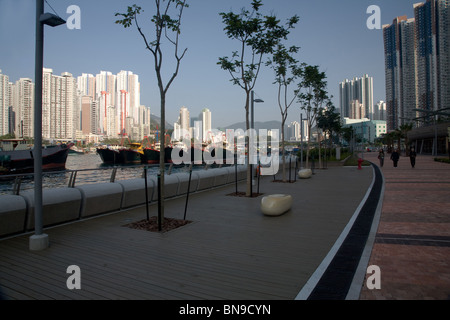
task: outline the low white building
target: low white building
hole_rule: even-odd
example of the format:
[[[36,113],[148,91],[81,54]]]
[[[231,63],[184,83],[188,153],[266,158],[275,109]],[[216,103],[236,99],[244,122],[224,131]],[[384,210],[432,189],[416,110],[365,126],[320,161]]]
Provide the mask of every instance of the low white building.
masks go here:
[[[387,132],[386,121],[380,120],[370,120],[367,118],[360,119],[356,119],[344,118],[343,123],[343,127],[352,127],[356,135],[363,138],[364,142],[374,143],[375,139],[380,137]]]

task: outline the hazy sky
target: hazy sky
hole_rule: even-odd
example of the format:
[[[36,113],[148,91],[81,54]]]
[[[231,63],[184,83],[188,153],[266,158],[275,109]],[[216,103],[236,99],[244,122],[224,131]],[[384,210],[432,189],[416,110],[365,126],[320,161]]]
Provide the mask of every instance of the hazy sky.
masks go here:
[[[382,30],[368,30],[366,23],[370,15],[365,12],[370,5],[378,5],[381,10],[381,24],[390,24],[395,17],[403,15],[413,18],[413,4],[421,1],[403,0],[324,0],[320,1],[304,0],[263,0],[262,14],[274,13],[282,22],[296,14],[301,19],[289,36],[290,43],[302,47],[297,58],[302,62],[318,66],[327,73],[328,91],[333,97],[334,105],[339,108],[338,82],[367,74],[374,78],[374,102],[385,99],[384,52]],[[75,78],[83,73],[97,74],[101,71],[110,71],[115,74],[122,70],[129,70],[138,75],[141,86],[141,104],[149,106],[154,114],[159,115],[160,103],[152,55],[145,49],[143,41],[134,26],[126,29],[115,23],[115,12],[125,12],[128,5],[139,4],[144,10],[140,19],[144,30],[151,39],[153,30],[148,22],[154,10],[154,0],[47,0],[44,11],[54,13],[50,6],[65,20],[72,14],[66,12],[69,5],[77,5],[81,10],[81,29],[70,30],[65,26],[45,27],[44,67],[53,69],[54,73],[71,72]],[[182,62],[179,75],[169,90],[166,107],[166,120],[171,123],[177,120],[180,107],[185,106],[190,110],[191,116],[197,116],[203,108],[211,109],[214,129],[245,120],[245,92],[230,82],[230,76],[217,65],[218,57],[231,56],[232,52],[239,49],[239,43],[229,40],[224,33],[220,12],[237,12],[243,7],[250,8],[251,0],[191,0],[183,15],[181,38],[181,48],[187,47],[188,51]],[[14,82],[22,77],[34,78],[35,22],[35,0],[0,0],[0,69]],[[266,102],[255,104],[255,121],[280,120],[281,115],[277,103],[277,87],[273,85],[274,73],[267,67],[259,76],[255,89],[256,96]],[[298,103],[289,109],[288,122],[300,119],[300,107]],[[165,56],[167,73],[173,72],[173,64],[170,59],[171,52]]]

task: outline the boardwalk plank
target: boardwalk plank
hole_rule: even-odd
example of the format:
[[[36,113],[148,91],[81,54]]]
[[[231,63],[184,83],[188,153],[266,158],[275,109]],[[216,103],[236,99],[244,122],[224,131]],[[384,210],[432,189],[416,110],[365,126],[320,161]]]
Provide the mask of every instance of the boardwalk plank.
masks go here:
[[[261,198],[250,199],[226,196],[235,190],[233,185],[191,195],[188,210],[188,217],[193,223],[163,234],[124,227],[126,223],[145,219],[145,207],[134,208],[121,212],[46,229],[50,242],[50,248],[41,252],[30,252],[28,248],[29,234],[0,241],[0,274],[6,275],[0,285],[11,299],[159,299],[238,299],[294,299],[298,292],[326,255],[362,199],[371,181],[371,171],[348,175],[348,169],[339,168],[322,172],[309,181],[296,184],[273,183],[270,178],[264,180],[260,187],[278,193],[296,193],[292,211],[278,218],[265,217],[260,213],[259,205]],[[82,290],[69,291],[65,286],[67,267],[73,264],[80,266]],[[185,203],[185,197],[166,201],[166,217],[181,218]],[[323,209],[328,207],[327,203],[321,203],[322,194],[329,194],[328,199],[334,203],[332,212]],[[153,204],[150,208],[150,214],[155,216],[157,207]],[[336,201],[349,193],[351,197],[345,201]],[[344,183],[348,187],[345,191],[337,188]],[[20,279],[30,280],[31,284],[23,283]],[[37,291],[39,286],[44,286],[44,291]]]

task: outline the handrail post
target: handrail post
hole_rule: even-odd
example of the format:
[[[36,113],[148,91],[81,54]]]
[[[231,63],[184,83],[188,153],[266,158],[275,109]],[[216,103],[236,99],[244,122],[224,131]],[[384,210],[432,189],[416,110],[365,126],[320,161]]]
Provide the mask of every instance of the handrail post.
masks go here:
[[[68,187],[70,188],[74,188],[75,184],[76,177],[77,173],[76,169],[75,171],[72,171],[71,174],[69,181]]]
[[[148,221],[149,219],[149,215],[148,198],[148,190],[147,175],[147,171],[148,169],[146,165],[144,168],[144,173],[145,189],[146,207],[146,215]]]
[[[183,220],[186,220],[186,215],[188,203],[189,198],[190,188],[192,172],[192,161],[189,167],[189,175],[188,186],[186,200],[184,213],[184,217]]]
[[[110,181],[112,183],[116,182],[115,181],[115,178],[117,170],[117,167],[114,167],[111,174]]]
[[[15,179],[14,183],[13,192],[14,195],[19,195],[20,191],[21,179],[18,175]]]

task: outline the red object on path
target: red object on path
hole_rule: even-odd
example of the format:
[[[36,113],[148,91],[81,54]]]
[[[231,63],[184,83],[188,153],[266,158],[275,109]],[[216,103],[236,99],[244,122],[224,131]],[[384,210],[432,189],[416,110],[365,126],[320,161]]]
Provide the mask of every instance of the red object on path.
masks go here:
[[[362,168],[362,164],[363,160],[364,159],[360,158],[358,160],[358,170],[361,170]]]

